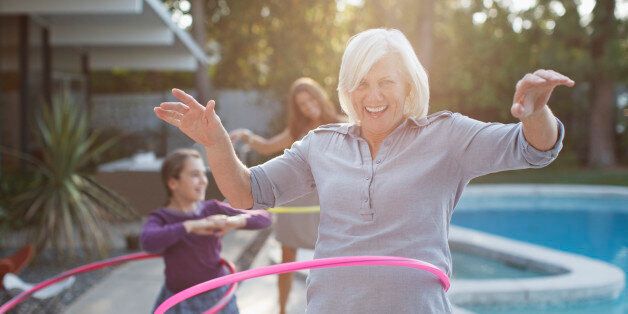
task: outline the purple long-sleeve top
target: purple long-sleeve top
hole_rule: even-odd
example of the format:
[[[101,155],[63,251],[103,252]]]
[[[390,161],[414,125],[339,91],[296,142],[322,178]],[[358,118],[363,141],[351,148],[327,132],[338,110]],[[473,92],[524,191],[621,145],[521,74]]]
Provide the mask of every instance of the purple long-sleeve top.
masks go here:
[[[235,209],[224,203],[212,200],[202,202],[198,209],[192,213],[186,213],[167,208],[160,208],[151,213],[142,229],[141,238],[141,246],[146,252],[162,254],[165,264],[165,282],[167,289],[174,293],[181,291],[199,283],[225,275],[225,270],[220,266],[221,238],[215,235],[199,235],[187,233],[183,225],[183,221],[199,219],[213,215],[220,214],[231,216],[242,214],[248,214],[246,225],[241,229],[262,229],[270,226],[272,221],[268,212],[264,210],[245,210]]]

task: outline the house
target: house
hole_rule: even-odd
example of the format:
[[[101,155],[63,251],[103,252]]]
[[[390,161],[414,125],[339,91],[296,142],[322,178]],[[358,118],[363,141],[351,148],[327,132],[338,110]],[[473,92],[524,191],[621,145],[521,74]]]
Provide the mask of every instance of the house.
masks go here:
[[[188,34],[174,23],[169,12],[160,0],[113,0],[109,1],[89,0],[1,0],[0,8],[0,145],[24,152],[31,152],[33,144],[30,133],[33,115],[43,104],[49,104],[56,95],[67,94],[79,105],[91,110],[90,71],[122,68],[132,70],[164,70],[195,71],[199,65],[206,65],[208,60],[201,47]]]
[[[208,57],[188,33],[176,25],[167,9],[160,0],[0,0],[0,146],[27,153],[37,150],[31,132],[33,125],[32,117],[41,107],[51,103],[56,95],[69,95],[76,104],[89,112],[91,126],[97,129],[116,128],[140,138],[141,144],[122,142],[116,148],[132,146],[145,156],[156,150],[160,155],[175,148],[193,145],[187,137],[153,116],[146,118],[145,113],[151,112],[152,106],[168,99],[167,91],[149,94],[96,94],[91,90],[90,73],[94,71],[107,71],[116,69],[161,71],[193,71],[208,64]],[[221,90],[212,95],[221,103],[230,105],[219,107],[219,112],[227,129],[246,127],[260,134],[267,133],[269,123],[280,115],[281,104],[264,93],[257,91]],[[157,167],[146,168],[154,164],[143,160],[142,169],[127,168],[98,172],[96,179],[126,198],[140,212],[145,213],[162,204],[164,197]],[[221,198],[220,194],[212,180],[207,197]],[[3,158],[0,153],[0,173],[16,159]]]

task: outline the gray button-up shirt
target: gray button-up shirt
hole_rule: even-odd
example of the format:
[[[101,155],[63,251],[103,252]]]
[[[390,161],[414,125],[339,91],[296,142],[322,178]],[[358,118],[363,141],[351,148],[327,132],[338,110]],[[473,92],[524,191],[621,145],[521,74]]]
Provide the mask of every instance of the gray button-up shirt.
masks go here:
[[[255,207],[275,207],[317,189],[319,194],[321,212],[318,238],[315,249],[315,258],[362,255],[402,256],[426,261],[451,274],[451,258],[448,242],[448,232],[451,216],[464,188],[471,179],[489,173],[506,170],[545,166],[555,159],[562,146],[564,131],[562,124],[558,120],[559,138],[553,150],[542,152],[530,146],[524,137],[521,124],[483,123],[460,114],[444,111],[419,119],[408,118],[384,140],[376,156],[371,156],[367,142],[360,135],[360,127],[352,124],[335,124],[324,126],[312,131],[280,156],[251,169],[251,183]],[[445,313],[451,311],[449,302],[437,279],[430,274],[412,269],[376,266],[311,270],[307,283],[307,313]]]

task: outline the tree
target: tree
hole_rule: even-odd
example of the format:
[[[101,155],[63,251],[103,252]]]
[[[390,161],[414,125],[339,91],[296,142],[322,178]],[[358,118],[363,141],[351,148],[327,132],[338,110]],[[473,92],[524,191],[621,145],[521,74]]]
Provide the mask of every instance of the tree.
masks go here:
[[[294,79],[303,76],[309,76],[320,82],[334,96],[340,57],[349,36],[347,29],[339,19],[335,1],[287,1],[281,0],[245,1],[234,1],[214,0],[208,6],[208,36],[219,44],[221,60],[216,66],[214,74],[216,87],[229,88],[262,88],[271,90],[278,96],[283,96]]]
[[[615,62],[617,55],[619,40],[617,36],[617,22],[614,12],[616,4],[614,0],[597,0],[594,8],[592,24],[593,32],[591,36],[590,49],[591,58],[593,63],[593,69],[591,76],[592,95],[591,99],[589,149],[588,157],[590,166],[599,167],[607,167],[616,165],[614,132],[616,111],[614,69],[616,66]]]
[[[419,51],[419,57],[423,65],[427,70],[431,69],[432,63],[434,32],[435,6],[435,0],[422,0],[422,9],[418,18],[420,22],[419,35],[418,42],[421,48]]]
[[[621,56],[626,54],[625,21],[617,21],[613,14],[616,1],[598,1],[590,23],[584,23],[578,9],[581,2],[576,0],[538,0],[534,6],[522,11],[512,11],[512,2],[496,0],[454,0],[432,1],[391,0],[365,1],[356,7],[343,1],[262,0],[253,2],[238,0],[210,0],[206,9],[208,39],[219,44],[221,60],[212,70],[216,86],[224,88],[251,88],[271,90],[278,96],[284,95],[293,80],[301,76],[310,76],[322,83],[330,94],[335,97],[339,65],[347,39],[352,35],[367,28],[380,27],[398,28],[408,37],[428,72],[431,93],[430,106],[432,112],[444,109],[459,111],[481,120],[515,122],[509,112],[515,82],[527,73],[539,68],[551,68],[567,74],[578,83],[575,89],[558,89],[552,96],[552,108],[566,125],[566,150],[576,152],[581,162],[589,160],[591,165],[612,165],[614,161],[615,124],[614,89],[627,83],[626,63]]]
[[[206,0],[192,0],[192,9],[193,21],[192,27],[195,41],[200,45],[202,50],[204,51],[207,44],[206,33],[206,21],[204,16]],[[211,84],[207,65],[201,62],[197,61],[197,67],[195,76],[196,82],[197,99],[203,104],[210,99],[211,91]]]

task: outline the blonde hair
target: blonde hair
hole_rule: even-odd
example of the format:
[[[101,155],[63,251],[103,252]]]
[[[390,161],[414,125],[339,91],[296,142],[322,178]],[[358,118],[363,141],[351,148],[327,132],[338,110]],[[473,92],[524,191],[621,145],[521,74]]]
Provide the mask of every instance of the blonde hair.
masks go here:
[[[350,122],[357,122],[357,115],[351,102],[350,95],[358,86],[361,81],[375,63],[388,54],[396,54],[403,75],[410,87],[410,91],[405,101],[403,111],[404,116],[420,118],[427,115],[429,104],[429,87],[427,74],[408,40],[403,33],[396,29],[370,29],[359,33],[350,38],[342,58],[339,74],[338,93],[341,108],[349,118]]]

